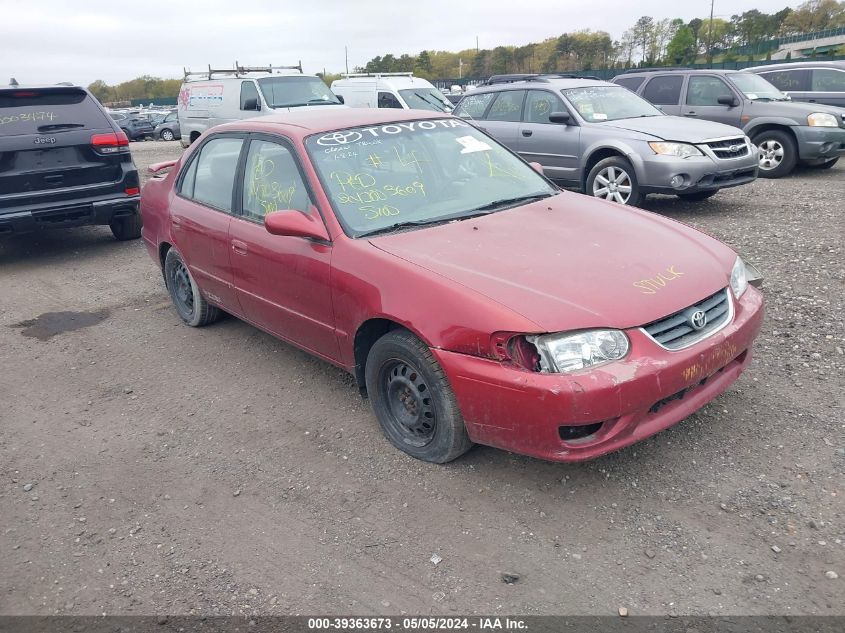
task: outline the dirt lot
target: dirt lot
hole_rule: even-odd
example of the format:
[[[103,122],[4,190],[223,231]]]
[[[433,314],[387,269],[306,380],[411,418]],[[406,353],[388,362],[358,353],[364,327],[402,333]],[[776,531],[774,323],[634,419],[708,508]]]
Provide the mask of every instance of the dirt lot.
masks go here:
[[[202,613],[207,614],[372,613],[615,614],[622,605],[633,614],[845,614],[845,417],[843,413],[845,258],[843,251],[844,164],[827,171],[802,170],[782,181],[759,181],[696,205],[662,197],[647,208],[702,228],[731,244],[766,273],[767,321],[751,368],[730,391],[673,429],[614,455],[580,465],[554,465],[480,446],[446,467],[420,463],[389,447],[348,375],[231,318],[201,330],[182,325],[141,242],[117,243],[106,228],[84,228],[0,242],[0,571],[0,614]],[[147,142],[131,146],[139,167],[180,154],[179,143]],[[513,585],[502,583],[503,572],[520,575]]]

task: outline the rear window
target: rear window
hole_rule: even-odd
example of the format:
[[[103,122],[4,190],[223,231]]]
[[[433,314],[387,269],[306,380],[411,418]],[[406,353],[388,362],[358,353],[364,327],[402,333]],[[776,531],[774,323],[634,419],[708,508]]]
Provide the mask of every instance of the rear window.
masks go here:
[[[87,93],[78,89],[65,89],[33,90],[0,90],[0,135],[13,135],[46,133],[63,129],[81,128],[110,129],[111,125],[105,115]]]
[[[614,82],[634,92],[636,92],[643,82],[645,78],[643,77],[623,77],[614,79]]]
[[[652,78],[646,86],[642,94],[643,97],[652,103],[658,105],[677,105],[679,102],[683,80],[683,76],[677,75],[663,75]]]

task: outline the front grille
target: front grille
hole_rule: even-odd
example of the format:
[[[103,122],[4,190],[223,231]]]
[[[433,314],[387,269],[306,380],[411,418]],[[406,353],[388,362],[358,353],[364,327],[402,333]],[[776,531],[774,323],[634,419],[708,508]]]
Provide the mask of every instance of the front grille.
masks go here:
[[[732,306],[730,302],[729,291],[725,288],[697,303],[664,318],[643,326],[643,330],[654,340],[666,349],[675,350],[687,347],[707,337],[726,325],[732,316]],[[706,316],[706,323],[698,329],[693,325],[694,317],[698,312],[703,312]]]
[[[732,159],[746,156],[749,152],[749,148],[743,137],[724,139],[705,143],[717,158],[722,159]]]

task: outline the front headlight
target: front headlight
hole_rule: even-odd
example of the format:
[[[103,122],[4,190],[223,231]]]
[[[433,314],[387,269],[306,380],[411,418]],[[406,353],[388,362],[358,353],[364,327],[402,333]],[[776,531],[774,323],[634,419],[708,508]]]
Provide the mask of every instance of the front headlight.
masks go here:
[[[528,341],[534,344],[540,353],[540,370],[547,373],[563,373],[575,371],[621,359],[626,355],[629,349],[628,337],[620,330],[588,330],[583,332],[551,334],[525,337]]]
[[[816,127],[838,127],[838,121],[834,115],[827,113],[813,113],[807,116],[808,125]]]
[[[748,273],[743,260],[738,256],[731,271],[730,284],[735,297],[739,299],[746,290],[748,286]]]
[[[699,156],[704,154],[698,148],[691,144],[670,142],[649,142],[648,144],[655,153],[661,155],[667,155],[685,158],[692,156]]]

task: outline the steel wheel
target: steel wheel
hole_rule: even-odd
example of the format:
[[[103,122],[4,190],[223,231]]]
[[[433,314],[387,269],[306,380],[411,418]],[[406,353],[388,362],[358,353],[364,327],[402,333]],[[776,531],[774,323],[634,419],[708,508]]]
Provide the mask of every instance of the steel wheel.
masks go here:
[[[631,179],[628,173],[624,170],[617,166],[608,166],[600,171],[596,176],[593,182],[592,193],[594,197],[602,198],[623,204],[627,204],[631,196],[633,187]]]
[[[379,380],[383,398],[388,406],[388,420],[403,442],[415,447],[422,447],[430,443],[436,432],[437,418],[429,389],[421,372],[405,361],[394,359],[384,364],[381,368]]]
[[[194,295],[189,273],[185,265],[181,261],[171,270],[171,275],[173,291],[173,297],[176,307],[180,314],[188,320],[194,315]]]
[[[771,171],[777,169],[783,161],[785,154],[784,146],[775,139],[767,139],[760,144],[759,148],[759,169],[766,171]]]
[[[172,131],[168,129],[164,129],[160,134],[161,139],[166,141],[170,141],[174,139],[174,135]]]

